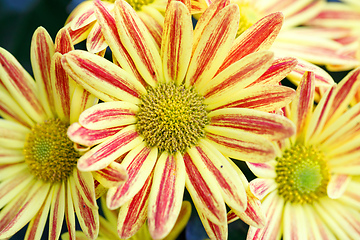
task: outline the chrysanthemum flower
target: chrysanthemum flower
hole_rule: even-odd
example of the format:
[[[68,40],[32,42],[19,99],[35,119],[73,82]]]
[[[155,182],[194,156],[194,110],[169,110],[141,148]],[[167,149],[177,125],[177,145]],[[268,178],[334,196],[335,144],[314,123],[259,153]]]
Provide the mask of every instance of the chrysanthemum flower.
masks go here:
[[[91,172],[80,172],[76,166],[80,153],[74,149],[74,144],[67,136],[67,129],[70,124],[78,119],[80,112],[97,102],[96,98],[68,77],[61,65],[61,58],[63,54],[73,49],[70,37],[66,30],[60,30],[54,43],[45,29],[40,27],[34,32],[31,48],[31,60],[36,83],[32,78],[22,67],[13,56],[4,49],[0,48],[0,115],[5,119],[0,119],[0,236],[1,240],[11,236],[28,223],[25,239],[40,239],[49,215],[49,234],[48,239],[58,239],[60,235],[64,218],[71,235],[75,236],[75,218],[74,209],[81,227],[88,238],[95,239],[98,233],[99,219],[97,205],[95,199],[94,180]],[[113,180],[125,180],[126,174],[123,168],[115,165],[114,170],[115,174],[111,174],[111,167],[97,174],[103,179],[114,178]]]
[[[147,28],[126,1],[116,1],[114,10],[115,20],[100,1],[95,1],[98,21],[115,58],[115,64],[99,56],[83,51],[73,51],[63,56],[63,65],[73,79],[105,102],[88,109],[81,114],[79,122],[71,125],[67,134],[74,142],[93,147],[79,159],[78,168],[82,171],[91,171],[103,168],[125,155],[121,163],[128,170],[129,178],[121,187],[110,188],[107,194],[107,205],[111,210],[121,206],[118,221],[118,232],[121,238],[130,237],[141,227],[147,218],[150,233],[155,240],[165,237],[174,225],[180,210],[185,184],[211,238],[225,239],[227,235],[226,210],[225,203],[240,213],[245,211],[247,203],[245,191],[240,178],[225,156],[253,162],[263,162],[274,158],[275,150],[270,140],[280,140],[293,134],[293,124],[284,117],[268,113],[284,106],[293,98],[295,91],[278,84],[291,70],[297,61],[291,58],[274,60],[271,52],[261,50],[269,48],[280,28],[283,18],[281,13],[275,13],[264,18],[235,40],[239,18],[238,6],[223,0],[215,3],[203,14],[194,31],[191,22],[191,16],[187,7],[181,2],[170,2],[165,16],[164,29],[160,53]],[[108,134],[112,127],[124,128],[116,134]],[[104,131],[107,135],[92,135],[93,131]]]
[[[360,69],[358,68],[347,75],[339,84],[331,87],[313,111],[314,85],[314,75],[310,72],[305,74],[303,79],[297,90],[297,96],[284,113],[295,123],[297,130],[296,135],[279,143],[279,151],[278,156],[275,160],[258,164],[248,163],[249,167],[259,178],[250,182],[250,188],[255,195],[262,200],[262,206],[267,216],[267,224],[261,229],[250,227],[247,239],[302,239],[360,239],[360,196],[359,192],[360,182],[358,177],[360,173],[360,144],[359,137],[360,103],[350,108],[349,104],[360,84]]]
[[[99,235],[98,240],[120,240],[120,239],[117,233],[117,220],[118,210],[109,210],[106,206],[105,197],[101,197],[101,204],[102,208],[105,218],[100,215],[100,224]],[[183,201],[181,209],[179,215],[173,229],[172,229],[170,233],[164,240],[176,240],[185,227],[189,220],[191,215],[191,204],[187,201]],[[151,236],[146,223],[128,240],[152,240]],[[76,240],[86,240],[88,239],[84,233],[80,231],[76,231]],[[69,233],[65,233],[60,237],[64,240],[69,240]]]

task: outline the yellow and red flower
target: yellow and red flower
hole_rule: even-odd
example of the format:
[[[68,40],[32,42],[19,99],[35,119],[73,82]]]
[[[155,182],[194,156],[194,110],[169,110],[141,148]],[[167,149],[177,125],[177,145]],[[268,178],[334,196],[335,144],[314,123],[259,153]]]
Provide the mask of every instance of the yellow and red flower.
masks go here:
[[[240,176],[226,157],[230,157],[253,162],[263,162],[275,157],[275,149],[271,142],[290,137],[294,132],[294,125],[283,116],[270,113],[286,105],[294,96],[295,90],[278,84],[298,62],[292,58],[273,59],[273,53],[265,50],[270,47],[281,27],[283,17],[281,13],[273,13],[260,20],[241,35],[235,39],[238,27],[239,7],[224,0],[214,3],[204,12],[193,31],[190,12],[184,3],[174,1],[170,2],[166,11],[160,51],[144,24],[129,4],[121,0],[114,3],[114,18],[101,1],[95,1],[97,20],[114,56],[114,63],[96,55],[83,51],[73,51],[63,55],[63,65],[69,75],[78,83],[105,102],[89,108],[82,113],[78,122],[71,125],[67,133],[74,142],[93,147],[79,159],[78,168],[82,171],[95,171],[106,167],[117,160],[128,170],[129,178],[122,186],[110,188],[107,194],[107,206],[111,209],[120,208],[118,220],[118,232],[121,239],[134,235],[147,219],[150,233],[154,239],[164,238],[174,225],[180,211],[185,185],[192,198],[210,238],[225,239],[227,235],[227,216],[225,203],[236,212],[243,213],[248,205],[245,189]],[[114,128],[122,129],[114,134]]]

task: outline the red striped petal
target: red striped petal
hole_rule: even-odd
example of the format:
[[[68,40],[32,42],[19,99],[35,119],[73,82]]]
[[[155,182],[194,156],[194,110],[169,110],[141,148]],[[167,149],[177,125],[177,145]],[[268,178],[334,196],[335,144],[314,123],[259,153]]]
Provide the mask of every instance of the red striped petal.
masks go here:
[[[73,172],[75,183],[79,193],[81,194],[82,198],[86,204],[88,206],[92,208],[97,208],[97,205],[95,197],[94,184],[94,180],[91,172],[82,172],[75,168]]]
[[[74,47],[72,43],[71,37],[69,33],[65,27],[61,29],[60,29],[57,34],[55,40],[55,51],[61,53],[59,54],[64,54],[72,50],[74,50]]]
[[[101,27],[100,27],[99,23],[95,23],[89,34],[87,38],[86,47],[89,52],[96,53],[100,52],[105,49],[106,49],[108,45],[105,40],[105,38],[101,31]]]
[[[116,162],[113,162],[105,168],[97,171],[93,173],[94,178],[101,183],[104,187],[109,188],[116,187],[123,183],[128,179],[128,175],[125,168],[120,164]]]
[[[63,182],[58,184],[54,184],[52,187],[53,191],[52,192],[52,196],[50,213],[49,222],[49,239],[57,240],[60,236],[64,217],[65,207],[65,185]]]

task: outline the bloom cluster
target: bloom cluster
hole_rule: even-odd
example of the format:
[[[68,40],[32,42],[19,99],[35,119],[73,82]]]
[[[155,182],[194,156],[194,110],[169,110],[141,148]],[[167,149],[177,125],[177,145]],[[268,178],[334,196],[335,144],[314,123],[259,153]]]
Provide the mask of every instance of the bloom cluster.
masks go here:
[[[360,9],[356,0],[330,3],[320,0],[126,0],[106,1],[95,0],[83,2],[74,9],[53,40],[44,28],[40,27],[34,32],[31,44],[32,77],[8,51],[0,47],[0,239],[16,238],[19,231],[24,228],[26,239],[183,239],[190,218],[199,218],[209,239],[228,239],[229,223],[240,220],[249,226],[245,239],[360,239],[360,72],[359,41]],[[328,71],[349,71],[342,81],[334,81]],[[86,40],[86,49],[79,49],[77,44]],[[253,180],[244,172],[250,170],[256,176]]]

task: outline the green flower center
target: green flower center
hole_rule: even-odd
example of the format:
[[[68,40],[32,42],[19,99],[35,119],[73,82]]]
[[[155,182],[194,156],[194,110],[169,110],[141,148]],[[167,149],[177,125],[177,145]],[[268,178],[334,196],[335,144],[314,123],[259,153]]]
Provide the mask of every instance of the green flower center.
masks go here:
[[[154,0],[126,0],[133,8],[136,11],[141,11],[142,6],[147,5],[148,5],[154,2]]]
[[[277,159],[276,172],[277,176],[275,180],[278,184],[278,189],[279,193],[285,200],[294,203],[311,203],[326,195],[326,190],[329,179],[329,173],[325,159],[323,154],[312,146],[304,146],[296,143],[292,148],[285,150],[282,157]]]
[[[193,88],[187,88],[183,85],[177,86],[173,83],[168,83],[164,84],[160,84],[155,88],[147,88],[147,94],[142,97],[140,106],[140,110],[138,114],[137,130],[142,135],[150,147],[158,147],[160,151],[165,151],[172,153],[179,151],[184,152],[186,148],[190,147],[196,143],[198,139],[205,136],[204,128],[209,122],[205,108],[203,102],[204,98],[196,93]]]
[[[28,165],[31,173],[36,176],[36,178],[50,183],[66,180],[69,175],[76,166],[77,160],[80,155],[73,147],[73,143],[67,136],[66,131],[67,133],[68,124],[63,123],[60,119],[52,119],[40,124],[36,124],[32,129],[31,133],[28,134],[25,145],[24,150],[25,161]]]
[[[239,6],[240,14],[239,29],[238,27],[237,36],[241,34],[251,26],[257,21],[259,20],[261,15],[260,14],[252,4],[250,1],[244,0],[233,0],[232,2],[238,5]]]

